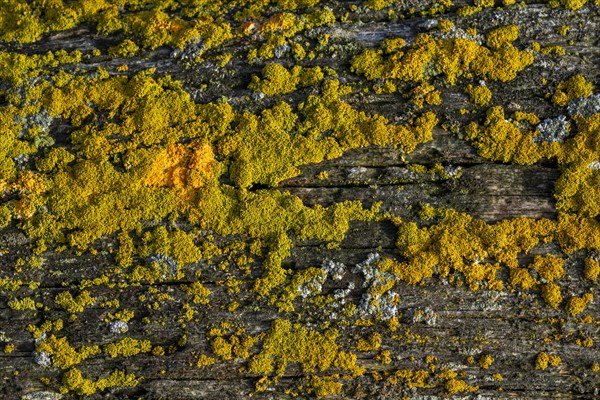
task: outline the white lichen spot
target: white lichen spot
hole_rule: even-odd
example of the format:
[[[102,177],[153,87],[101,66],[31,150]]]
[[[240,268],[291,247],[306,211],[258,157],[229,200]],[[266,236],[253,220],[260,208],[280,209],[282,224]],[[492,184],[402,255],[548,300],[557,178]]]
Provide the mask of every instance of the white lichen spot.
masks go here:
[[[346,272],[346,268],[345,264],[327,259],[322,262],[322,267],[327,275],[331,276],[332,280],[342,280]]]
[[[570,135],[568,128],[569,123],[565,116],[561,115],[556,118],[546,119],[539,124],[536,128],[540,133],[533,138],[533,140],[536,144],[540,144],[543,142],[554,142],[563,143],[564,139]]]
[[[593,114],[600,113],[600,94],[595,94],[587,97],[577,98],[572,100],[568,105],[567,110],[570,116],[581,115],[586,118],[592,116]]]
[[[50,356],[47,352],[43,351],[44,352],[34,352],[34,362],[43,367],[48,367],[52,364]]]
[[[109,324],[109,329],[111,333],[125,333],[129,330],[127,322],[119,320],[115,320],[117,321],[111,321]]]

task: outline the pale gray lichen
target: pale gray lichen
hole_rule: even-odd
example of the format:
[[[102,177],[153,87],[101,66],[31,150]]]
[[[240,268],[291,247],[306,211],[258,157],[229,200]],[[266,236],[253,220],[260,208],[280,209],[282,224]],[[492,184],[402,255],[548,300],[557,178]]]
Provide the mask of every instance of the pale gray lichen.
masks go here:
[[[34,362],[43,367],[48,367],[52,364],[50,356],[47,352],[44,351],[40,352],[34,352]]]
[[[570,135],[568,128],[569,122],[565,116],[561,115],[556,118],[546,119],[539,124],[536,128],[540,133],[533,138],[533,140],[536,144],[540,144],[543,142],[554,142],[563,143],[564,139]]]
[[[156,253],[150,255],[147,260],[148,265],[151,266],[154,264],[158,266],[163,272],[163,278],[166,278],[167,274],[173,276],[177,274],[179,267],[178,263],[171,257],[160,253]]]
[[[129,328],[127,322],[119,320],[115,320],[117,321],[111,321],[109,324],[109,329],[111,333],[125,333],[127,332]]]
[[[369,289],[385,286],[390,280],[396,281],[397,279],[393,273],[380,271],[376,266],[380,256],[376,253],[370,253],[365,261],[355,265],[352,272],[363,274],[364,280],[363,287],[368,288],[366,293],[363,294],[358,306],[358,311],[364,315],[377,315],[383,320],[388,320],[398,314],[398,295],[396,292],[389,290],[382,294],[377,293],[374,296]]]
[[[179,59],[183,61],[192,61],[198,57],[198,56],[202,55],[206,47],[203,43],[201,37],[197,41],[187,44],[183,50],[178,48],[172,51],[170,55],[173,58]]]
[[[321,293],[323,284],[326,278],[325,274],[318,276],[311,280],[303,284],[298,286],[298,292],[302,298],[306,298],[314,294]]]
[[[322,267],[327,275],[331,276],[332,280],[342,280],[346,272],[346,268],[345,264],[327,259],[322,262]]]
[[[38,391],[40,392],[36,392],[28,393],[26,394],[21,397],[22,400],[57,400],[62,399],[63,395],[59,393],[47,391]]]
[[[407,310],[404,315],[408,322],[413,323],[425,322],[428,326],[435,326],[437,320],[437,316],[429,306],[428,306],[423,309],[417,309],[419,308],[411,309]]]
[[[377,253],[369,253],[364,261],[355,265],[355,266],[352,270],[353,273],[362,273],[365,279],[365,286],[369,284],[366,283],[373,278],[375,270],[375,266],[376,262],[380,259],[380,255]]]
[[[597,160],[592,162],[587,165],[587,168],[595,170],[600,170],[600,160]]]
[[[590,96],[573,99],[568,105],[567,110],[570,116],[581,115],[586,118],[592,116],[593,114],[600,113],[600,94],[595,94]]]

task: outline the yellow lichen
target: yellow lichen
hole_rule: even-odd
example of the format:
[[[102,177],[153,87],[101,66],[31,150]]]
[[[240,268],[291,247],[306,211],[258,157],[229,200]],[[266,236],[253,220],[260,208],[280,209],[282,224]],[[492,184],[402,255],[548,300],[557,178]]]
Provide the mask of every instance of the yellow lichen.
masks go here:
[[[541,290],[542,292],[542,296],[546,303],[552,307],[552,308],[557,309],[562,301],[563,299],[561,292],[560,286],[554,283],[550,283],[543,285]]]
[[[150,352],[152,350],[152,346],[149,340],[140,340],[132,338],[127,337],[120,340],[116,342],[110,343],[103,346],[103,352],[108,355],[112,358],[115,358],[120,356],[125,357],[129,357],[137,355],[137,354]]]
[[[55,303],[62,307],[69,312],[73,314],[83,312],[86,306],[95,303],[95,300],[86,289],[74,297],[69,291],[64,291],[57,295],[54,299]]]
[[[382,339],[380,333],[373,333],[368,339],[362,338],[357,342],[356,349],[360,351],[372,351],[380,349]]]
[[[334,364],[339,354],[338,346],[335,342],[338,336],[338,331],[334,329],[327,330],[322,334],[316,331],[309,330],[299,324],[292,325],[289,320],[274,320],[271,327],[263,339],[261,352],[253,356],[248,363],[249,372],[262,375],[269,375],[275,372],[279,376],[283,375],[288,364],[293,362],[300,364],[305,372],[324,371]],[[348,369],[354,365],[345,367]]]
[[[85,378],[80,370],[72,368],[63,375],[62,382],[60,389],[61,393],[73,393],[79,395],[89,396],[94,394],[98,391],[102,391],[109,388],[118,387],[134,387],[138,385],[139,379],[132,374],[127,374],[123,371],[114,371],[109,374],[107,378],[100,378],[95,381]]]
[[[66,337],[61,337],[59,338],[54,335],[51,335],[36,347],[36,351],[40,352],[44,352],[51,356],[52,364],[57,367],[63,369],[71,368],[71,367],[80,363],[84,360],[101,352],[100,347],[96,345],[88,346],[82,346],[78,349],[77,349],[70,345]]]
[[[8,301],[8,305],[11,309],[20,311],[27,310],[36,310],[37,306],[36,302],[32,299],[30,297],[26,297],[22,299],[17,299]]]
[[[592,93],[593,85],[585,79],[584,75],[578,74],[560,83],[552,97],[552,101],[559,106],[566,106],[572,99],[580,97],[587,97]]]
[[[570,316],[574,316],[578,315],[583,312],[589,302],[593,301],[593,296],[591,293],[587,293],[580,297],[573,297],[568,300],[565,306],[565,310]]]
[[[596,259],[591,257],[587,257],[585,260],[584,272],[584,276],[588,279],[594,282],[595,282],[600,274],[600,264]]]
[[[561,361],[560,357],[556,355],[549,355],[544,352],[542,352],[537,355],[535,363],[535,368],[538,369],[543,370],[551,366],[555,367],[559,365]]]
[[[519,34],[519,28],[515,25],[509,25],[490,31],[486,36],[488,46],[494,49],[499,49],[503,47],[512,46],[512,42],[513,42],[518,38]]]
[[[464,89],[470,97],[473,103],[479,106],[484,106],[489,104],[492,98],[492,92],[488,87],[479,85],[475,86],[470,84]]]
[[[493,364],[494,360],[494,359],[491,355],[487,354],[485,354],[480,358],[478,363],[481,368],[484,369],[489,369],[489,367]]]
[[[534,268],[542,278],[549,282],[551,282],[557,279],[564,277],[565,273],[563,265],[564,265],[564,260],[563,258],[551,255],[544,256],[536,256],[531,266],[530,267]]]
[[[419,35],[416,40],[414,46],[404,52],[395,52],[385,59],[381,51],[367,49],[352,59],[352,66],[354,71],[364,75],[369,80],[381,78],[417,81],[424,81],[430,74],[442,73],[451,84],[455,83],[457,78],[470,72],[480,77],[494,80],[505,81],[514,80],[518,71],[533,63],[533,56],[526,52],[518,50],[511,45],[511,40],[515,32],[518,36],[518,30],[508,27],[506,35],[492,36],[492,44],[500,46],[491,50],[467,39],[458,39],[436,40],[425,34]]]

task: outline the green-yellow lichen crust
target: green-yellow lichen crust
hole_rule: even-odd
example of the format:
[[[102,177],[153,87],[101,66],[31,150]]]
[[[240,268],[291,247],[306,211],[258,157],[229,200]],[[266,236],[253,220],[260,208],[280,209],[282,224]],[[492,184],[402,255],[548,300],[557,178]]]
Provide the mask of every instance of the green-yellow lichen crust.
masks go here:
[[[515,23],[478,28],[473,25],[482,14],[528,6],[511,1],[476,0],[455,9],[451,0],[418,3],[387,0],[371,0],[358,4],[312,0],[161,0],[41,1],[5,0],[0,6],[0,233],[0,294],[13,331],[29,332],[31,347],[0,330],[6,360],[21,356],[25,348],[33,348],[39,383],[59,395],[92,396],[108,390],[121,393],[168,375],[171,363],[209,380],[227,370],[254,379],[255,392],[289,396],[348,397],[365,393],[364,385],[383,385],[406,395],[470,395],[484,385],[502,389],[503,376],[494,370],[505,364],[485,338],[451,337],[458,344],[470,346],[467,362],[486,377],[474,377],[437,356],[439,337],[427,335],[420,322],[435,326],[434,311],[406,306],[402,288],[424,290],[437,279],[472,297],[510,296],[511,305],[532,300],[550,324],[592,325],[596,285],[600,270],[600,115],[597,111],[595,74],[577,70],[548,84],[543,106],[565,117],[542,116],[506,99],[507,87],[517,87],[550,60],[565,56],[570,47],[523,37],[530,30]],[[489,162],[534,166],[550,164],[561,173],[554,187],[556,218],[509,218],[490,222],[465,212],[423,204],[390,207],[377,200],[378,185],[344,178],[330,165],[349,152],[372,147],[386,148],[399,158],[349,169],[348,176],[369,174],[390,165],[416,180],[449,181],[461,177],[446,161],[420,165],[405,158],[417,149],[416,160],[438,150],[422,145],[452,135]],[[375,249],[353,269],[328,257],[300,266],[289,262],[321,251],[338,255],[351,227],[380,223],[396,230],[395,248]],[[430,17],[435,29],[413,36],[396,34],[363,43],[352,23],[391,20]],[[548,354],[546,342],[563,339],[558,334],[540,341],[532,334],[526,369],[545,374],[567,366],[558,354]],[[600,5],[599,0],[550,0],[548,6],[569,14]],[[581,28],[553,23],[551,31],[564,39]],[[298,189],[292,178],[307,179],[304,169],[313,171],[312,187]],[[333,194],[328,205],[308,203],[320,191]],[[360,186],[361,202],[335,186]],[[594,338],[586,337],[569,339],[584,348],[594,348]],[[82,34],[81,51],[62,44]],[[406,357],[398,348],[412,349],[417,344],[419,357]]]

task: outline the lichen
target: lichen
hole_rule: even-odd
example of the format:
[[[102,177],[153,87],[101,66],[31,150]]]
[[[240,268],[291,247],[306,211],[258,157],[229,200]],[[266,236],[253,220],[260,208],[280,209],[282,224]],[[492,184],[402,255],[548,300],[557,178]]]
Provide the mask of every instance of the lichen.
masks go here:
[[[89,396],[101,391],[111,388],[118,387],[134,387],[138,385],[139,379],[133,374],[129,374],[119,370],[111,372],[106,378],[100,378],[95,381],[85,378],[80,370],[76,368],[72,368],[63,375],[62,382],[60,389],[61,393],[73,393],[78,395]]]
[[[533,61],[533,56],[527,52],[518,50],[511,45],[519,31],[508,27],[507,31],[511,34],[501,31],[496,35],[492,35],[492,43],[500,47],[490,49],[480,45],[468,39],[434,39],[428,35],[422,34],[417,37],[414,45],[404,52],[396,52],[385,58],[380,50],[367,49],[352,59],[352,67],[354,72],[364,75],[369,80],[385,78],[419,82],[434,74],[443,74],[449,83],[455,84],[457,78],[471,72],[481,78],[505,82],[515,79],[517,72],[530,65]]]
[[[288,363],[299,363],[304,372],[324,371],[334,365],[347,370],[356,370],[355,358],[349,360],[346,353],[339,351],[336,341],[339,333],[336,329],[329,329],[321,333],[313,330],[309,330],[300,324],[292,324],[289,320],[274,320],[271,327],[266,333],[262,341],[261,351],[250,359],[247,370],[251,373],[268,376],[274,373],[278,376],[282,376],[285,372]]]
[[[62,307],[69,312],[73,314],[80,313],[84,311],[85,307],[95,302],[95,300],[90,294],[88,290],[83,290],[75,297],[68,291],[62,292],[56,296],[54,300],[56,304]]]
[[[572,100],[576,98],[585,97],[589,96],[593,90],[593,85],[585,79],[584,75],[578,74],[560,83],[557,87],[555,92],[552,97],[552,101],[559,106],[565,106]]]
[[[537,355],[535,362],[535,368],[537,369],[544,370],[551,366],[555,367],[559,365],[561,361],[560,357],[556,355],[549,355],[544,352],[542,352]]]
[[[100,347],[96,345],[86,346],[81,346],[78,350],[69,344],[67,337],[61,337],[59,338],[54,335],[51,335],[38,345],[36,347],[36,351],[40,353],[44,352],[51,357],[52,363],[55,366],[62,369],[68,369],[80,363],[86,359],[93,356],[98,355],[101,351]]]
[[[588,303],[593,300],[593,296],[591,293],[587,293],[580,297],[573,297],[568,300],[565,306],[565,311],[571,316],[576,316],[582,313],[585,309]]]
[[[129,357],[137,355],[137,354],[150,352],[152,349],[151,341],[147,340],[139,340],[134,338],[126,337],[116,342],[110,343],[103,346],[103,352],[108,355],[112,358],[115,358],[120,356],[125,357]]]
[[[484,106],[489,104],[492,98],[492,93],[490,89],[484,85],[479,85],[475,86],[470,84],[466,86],[465,90],[470,97],[471,101],[475,104],[479,106]]]

